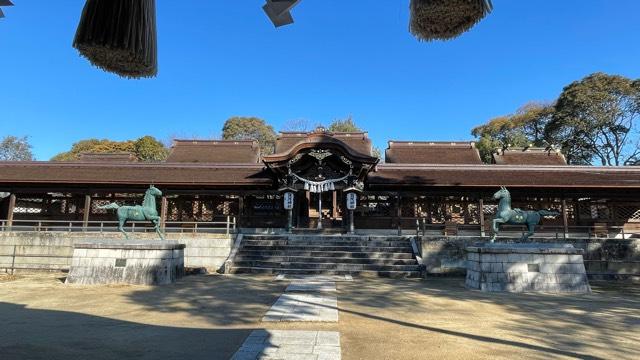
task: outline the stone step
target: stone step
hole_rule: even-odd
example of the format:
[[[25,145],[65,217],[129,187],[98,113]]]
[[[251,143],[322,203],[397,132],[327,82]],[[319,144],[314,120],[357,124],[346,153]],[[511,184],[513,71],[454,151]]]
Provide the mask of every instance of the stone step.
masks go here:
[[[356,235],[324,236],[312,235],[314,236],[304,235],[263,235],[250,234],[242,236],[244,240],[284,240],[317,241],[321,241],[325,240],[332,241],[342,241],[340,240],[349,241],[374,240],[391,241],[408,242],[410,238],[401,236],[362,236]]]
[[[410,242],[406,241],[369,240],[366,239],[362,240],[341,240],[337,239],[333,240],[328,239],[318,240],[309,240],[289,239],[287,240],[247,240],[243,241],[243,245],[248,246],[364,246],[371,247],[369,246],[378,247],[405,247],[410,248],[411,246]]]
[[[240,249],[236,256],[293,256],[316,257],[356,258],[385,259],[414,259],[413,253],[409,252],[361,252],[339,251],[321,251],[287,250],[254,250]]]
[[[331,245],[327,246],[317,245],[299,245],[272,246],[250,245],[244,245],[240,246],[242,250],[268,251],[278,250],[299,251],[336,251],[359,252],[411,252],[412,250],[411,246],[393,247],[371,246],[343,246]]]
[[[330,270],[353,271],[420,271],[420,266],[416,264],[414,265],[383,265],[361,264],[330,263],[302,262],[280,262],[258,261],[241,261],[239,262],[234,262],[233,267],[256,268],[287,269],[321,270],[332,271]]]
[[[347,257],[315,257],[293,256],[265,256],[237,255],[234,261],[237,263],[247,261],[257,261],[280,262],[304,262],[327,263],[356,264],[362,264],[381,265],[385,266],[392,265],[416,265],[416,260],[412,258],[401,259],[385,258],[369,258],[365,257],[361,258]]]
[[[368,270],[377,271],[419,271],[419,267],[417,264],[413,265],[385,265],[363,264],[326,263],[308,262],[280,262],[258,261],[240,261],[234,262],[234,266],[243,267],[269,268],[294,269],[335,270],[358,271]]]
[[[341,270],[302,269],[286,268],[288,269],[276,268],[248,267],[237,267],[235,266],[230,269],[230,274],[256,273],[265,274],[280,274],[303,275],[343,275],[380,277],[403,278],[415,278],[420,277],[420,271],[385,271],[363,270],[359,271]]]
[[[245,234],[247,235],[243,235],[243,240],[284,240],[288,239],[288,235],[259,235]]]

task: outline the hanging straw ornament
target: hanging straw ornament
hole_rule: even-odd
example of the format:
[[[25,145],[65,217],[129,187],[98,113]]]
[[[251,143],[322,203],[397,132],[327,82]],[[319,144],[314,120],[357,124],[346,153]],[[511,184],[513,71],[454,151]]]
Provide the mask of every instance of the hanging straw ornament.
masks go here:
[[[420,40],[428,41],[435,40],[446,40],[454,38],[467,31],[490,13],[493,7],[491,0],[411,0],[410,9],[411,14],[410,25],[410,32]]]
[[[156,11],[155,0],[87,0],[76,33],[73,46],[95,66],[127,78],[154,77],[157,73],[157,54]]]
[[[9,0],[0,0],[0,6],[13,6],[14,4]],[[4,14],[1,8],[0,9],[0,18],[4,18]]]

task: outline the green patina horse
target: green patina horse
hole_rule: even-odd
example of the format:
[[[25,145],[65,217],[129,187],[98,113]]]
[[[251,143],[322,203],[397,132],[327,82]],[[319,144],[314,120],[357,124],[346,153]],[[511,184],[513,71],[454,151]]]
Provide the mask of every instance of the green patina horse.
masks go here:
[[[499,200],[499,205],[492,223],[493,232],[494,232],[493,236],[490,240],[493,244],[498,234],[500,225],[503,224],[517,225],[526,224],[528,229],[528,233],[524,234],[520,240],[527,240],[530,236],[534,234],[535,227],[540,221],[543,216],[557,216],[561,214],[559,212],[544,210],[533,211],[529,210],[513,209],[511,207],[511,196],[508,190],[504,186],[493,195],[493,199]]]
[[[119,223],[118,230],[123,233],[126,239],[130,239],[129,238],[123,227],[126,221],[130,220],[137,221],[149,221],[153,222],[156,232],[160,237],[160,239],[164,240],[164,236],[160,230],[160,217],[157,210],[155,197],[162,196],[162,192],[152,185],[151,185],[145,193],[142,206],[138,205],[132,206],[121,206],[116,203],[111,203],[107,205],[98,207],[101,209],[115,209],[117,214]]]

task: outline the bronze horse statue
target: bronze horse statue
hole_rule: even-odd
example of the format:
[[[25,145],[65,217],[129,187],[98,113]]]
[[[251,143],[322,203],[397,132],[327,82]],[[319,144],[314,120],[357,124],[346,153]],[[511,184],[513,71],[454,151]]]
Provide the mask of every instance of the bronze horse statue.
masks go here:
[[[126,221],[130,220],[137,221],[151,221],[154,225],[156,233],[160,236],[160,239],[164,240],[164,236],[160,230],[160,217],[157,210],[155,197],[162,196],[162,192],[152,185],[151,185],[145,193],[142,205],[128,206],[121,206],[116,203],[111,203],[107,205],[98,207],[101,209],[115,209],[117,213],[119,223],[118,230],[123,233],[127,241],[129,238],[123,227]]]
[[[494,232],[493,236],[490,240],[493,244],[498,234],[500,225],[503,224],[517,225],[526,224],[529,231],[521,237],[521,241],[527,240],[530,236],[534,234],[535,227],[540,221],[543,216],[557,216],[561,214],[559,212],[544,210],[533,211],[531,210],[511,209],[511,196],[508,190],[503,185],[500,190],[493,195],[493,199],[499,200],[499,205],[492,223],[493,232]]]

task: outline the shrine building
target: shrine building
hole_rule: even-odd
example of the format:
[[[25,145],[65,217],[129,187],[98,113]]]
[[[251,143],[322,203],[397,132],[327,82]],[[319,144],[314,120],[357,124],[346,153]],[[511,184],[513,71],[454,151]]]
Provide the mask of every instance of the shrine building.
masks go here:
[[[425,231],[460,234],[486,234],[497,203],[491,195],[503,185],[511,191],[514,206],[526,209],[555,209],[563,215],[553,219],[545,219],[538,231],[560,234],[606,231],[621,234],[638,232],[640,225],[640,167],[568,166],[563,155],[554,149],[524,148],[500,150],[493,154],[493,164],[483,164],[473,142],[390,141],[381,158],[374,155],[367,133],[332,133],[319,129],[313,132],[281,132],[277,139],[274,154],[261,155],[257,141],[176,140],[166,161],[154,163],[137,162],[130,154],[84,154],[76,162],[0,162],[0,220],[3,228],[61,223],[72,228],[87,229],[96,228],[114,220],[112,215],[98,206],[114,201],[120,204],[138,204],[144,191],[151,183],[163,191],[160,208],[162,227],[166,229],[217,228],[227,221],[233,229],[252,231],[273,231],[317,229],[327,232],[348,232],[353,218],[353,230],[385,233]],[[287,192],[292,210],[285,209],[284,197]],[[353,200],[353,212],[348,209],[347,199]]]

